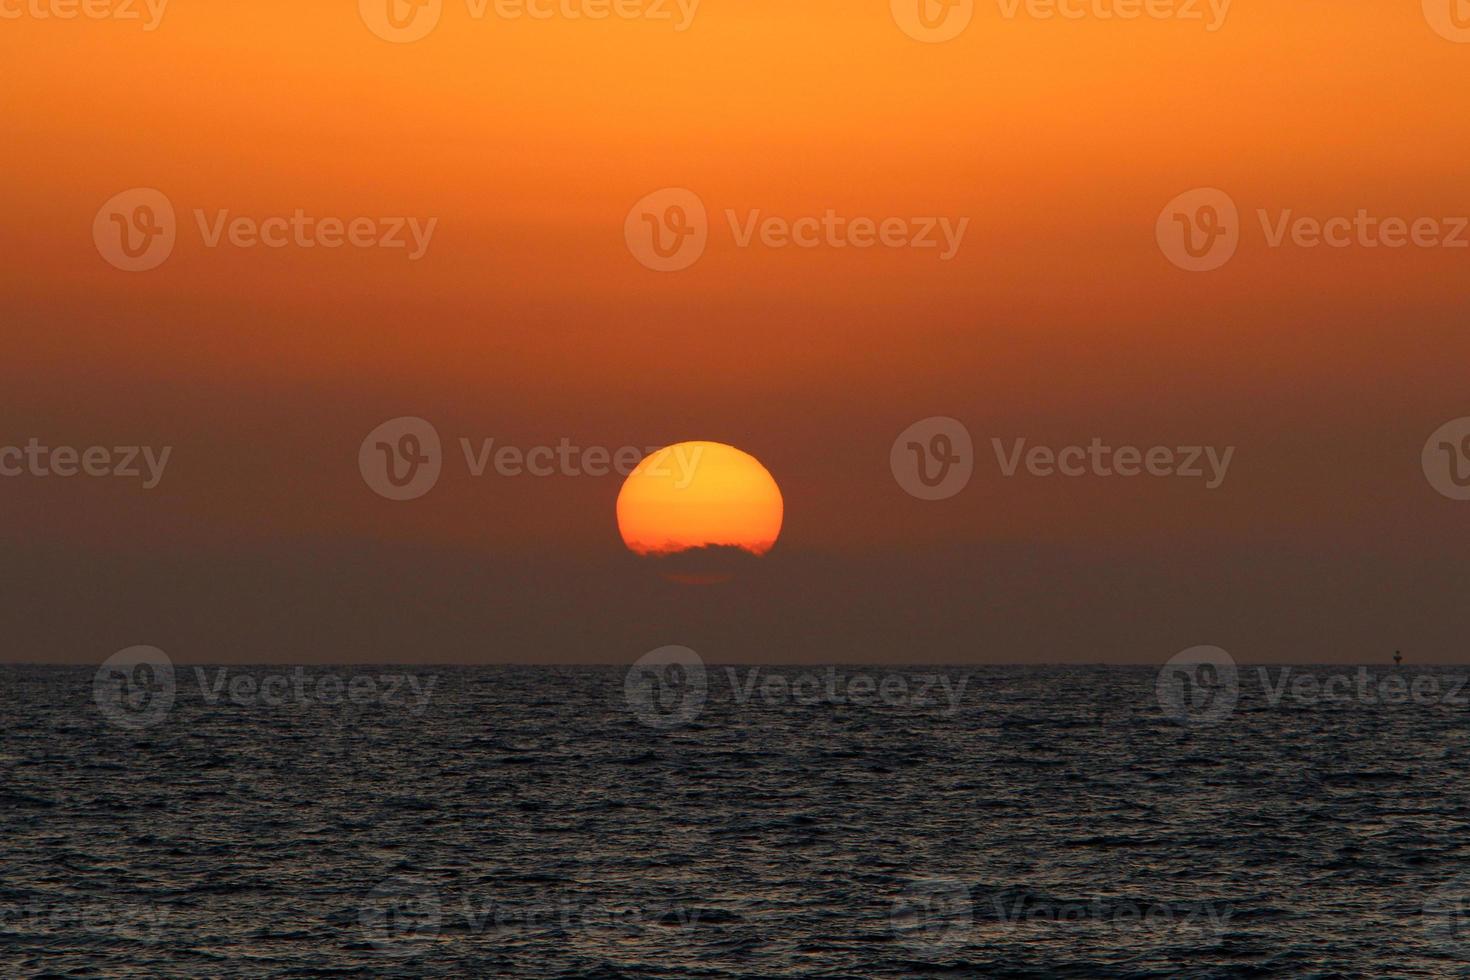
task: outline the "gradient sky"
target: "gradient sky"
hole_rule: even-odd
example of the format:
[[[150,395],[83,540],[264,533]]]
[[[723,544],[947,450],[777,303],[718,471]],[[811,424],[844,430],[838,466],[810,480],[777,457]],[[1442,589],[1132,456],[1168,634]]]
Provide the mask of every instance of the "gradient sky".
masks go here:
[[[173,445],[173,459],[157,490],[114,479],[0,478],[0,616],[10,641],[3,659],[94,663],[131,644],[155,644],[180,661],[628,661],[661,644],[685,644],[712,660],[1160,662],[1185,647],[1215,643],[1244,661],[1382,661],[1395,646],[1421,661],[1464,661],[1470,505],[1437,495],[1420,469],[1420,447],[1440,424],[1470,414],[1470,249],[1267,248],[1255,211],[1438,218],[1470,214],[1470,49],[1432,31],[1419,2],[1235,2],[1219,31],[1197,22],[1005,19],[992,1],[954,41],[922,44],[898,29],[886,1],[703,0],[688,31],[644,20],[476,20],[455,0],[423,41],[394,45],[368,31],[354,4],[171,4],[155,31],[117,20],[0,20],[7,144],[0,277],[6,356],[0,359],[0,445]],[[777,550],[733,583],[700,588],[670,584],[624,551],[613,516],[618,477],[470,478],[458,454],[459,437],[516,445],[655,446],[696,438],[730,443],[760,458],[782,487],[786,521]],[[1237,446],[1227,482],[1211,493],[1186,480],[1000,477],[989,439],[1084,445],[1096,435],[1113,444]],[[430,250],[415,263],[396,250],[205,247],[193,212],[437,218]],[[725,212],[970,219],[960,251],[737,248]],[[380,422],[406,414],[430,419],[446,442],[445,475],[426,498],[392,503],[369,491],[356,468],[359,442]],[[912,422],[939,414],[963,420],[977,443],[976,477],[959,496],[930,503],[906,495],[888,470],[890,444]],[[1168,200],[1196,186],[1226,189],[1243,214],[1240,252],[1218,272],[1189,274],[1168,263],[1153,235]],[[633,202],[664,186],[692,189],[710,210],[709,249],[689,270],[658,274],[634,261],[622,233]],[[103,201],[131,187],[159,188],[179,212],[179,244],[159,269],[127,274],[101,259],[90,230]]]

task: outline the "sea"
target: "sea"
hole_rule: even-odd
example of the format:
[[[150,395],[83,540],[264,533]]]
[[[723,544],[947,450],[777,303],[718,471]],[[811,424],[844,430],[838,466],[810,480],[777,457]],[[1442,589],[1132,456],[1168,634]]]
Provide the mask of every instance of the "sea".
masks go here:
[[[1470,969],[1470,667],[1241,667],[1178,678],[1159,668],[1088,666],[709,666],[676,651],[632,667],[202,666],[138,659],[93,667],[0,666],[0,977],[111,977],[994,978],[1452,977]]]

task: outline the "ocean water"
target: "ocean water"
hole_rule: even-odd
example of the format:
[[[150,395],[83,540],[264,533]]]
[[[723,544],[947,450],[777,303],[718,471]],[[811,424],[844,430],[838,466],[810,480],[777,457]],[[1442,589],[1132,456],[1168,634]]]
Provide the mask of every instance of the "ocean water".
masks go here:
[[[1470,691],[1457,691],[1465,670],[1324,668],[1240,669],[1236,689],[1184,689],[1186,712],[1162,693],[1157,670],[1140,668],[727,668],[684,663],[647,673],[608,668],[281,667],[175,668],[173,676],[46,667],[0,667],[0,847],[0,975],[123,977],[475,976],[693,978],[1460,976],[1470,969],[1470,782]]]

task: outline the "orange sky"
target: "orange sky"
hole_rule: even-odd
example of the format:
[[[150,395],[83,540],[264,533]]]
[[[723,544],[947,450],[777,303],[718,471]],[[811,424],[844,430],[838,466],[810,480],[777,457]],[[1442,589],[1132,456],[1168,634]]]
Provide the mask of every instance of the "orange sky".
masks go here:
[[[787,504],[781,551],[910,566],[930,548],[970,548],[933,574],[959,582],[1003,545],[1087,550],[1005,602],[1022,611],[961,626],[1016,651],[1030,622],[1057,618],[1040,593],[1079,595],[1115,564],[1178,581],[1158,555],[1241,569],[1241,607],[1262,609],[1261,646],[1298,628],[1261,581],[1293,553],[1378,566],[1427,642],[1453,635],[1467,511],[1428,492],[1416,463],[1425,435],[1470,410],[1465,373],[1470,251],[1267,248],[1255,211],[1443,217],[1468,214],[1470,46],[1440,38],[1415,2],[1234,2],[1217,32],[1197,22],[1006,19],[992,0],[952,42],[920,44],[898,28],[885,1],[702,0],[687,31],[661,21],[474,18],[455,0],[423,41],[389,44],[367,29],[354,4],[169,3],[159,23],[21,18],[0,22],[7,145],[0,279],[7,343],[0,369],[1,443],[137,441],[177,445],[174,477],[150,496],[107,485],[4,482],[7,543],[48,569],[95,550],[174,568],[195,556],[306,555],[365,542],[483,554],[513,570],[524,555],[617,561],[616,479],[445,480],[426,506],[388,504],[365,491],[352,463],[362,434],[397,414],[432,418],[444,437],[639,446],[709,438],[755,453],[776,476]],[[990,437],[1238,444],[1233,482],[1208,497],[1168,484],[976,482],[958,499],[926,505],[902,495],[885,466],[893,436],[931,414],[963,418],[985,451]],[[422,260],[379,249],[206,248],[192,211],[265,217],[300,210],[316,216],[411,216],[438,221]],[[969,219],[960,251],[737,248],[726,212]],[[1170,266],[1154,240],[1155,217],[1172,196],[1201,185],[1227,189],[1245,218],[1239,254],[1217,273],[1189,274]],[[125,274],[101,259],[89,232],[100,204],[132,186],[160,189],[179,213],[178,246],[157,270]],[[710,211],[709,248],[689,270],[663,274],[640,267],[622,238],[629,207],[663,186],[692,189]],[[65,641],[67,656],[150,617],[117,612]],[[1342,636],[1361,634],[1360,610],[1326,587],[1315,601]],[[58,624],[67,577],[35,579],[24,601]],[[1108,607],[1108,650],[1134,649],[1117,600]],[[285,601],[292,590],[267,575],[253,591]],[[1414,571],[1442,561],[1428,597]],[[426,559],[426,582],[452,578]]]

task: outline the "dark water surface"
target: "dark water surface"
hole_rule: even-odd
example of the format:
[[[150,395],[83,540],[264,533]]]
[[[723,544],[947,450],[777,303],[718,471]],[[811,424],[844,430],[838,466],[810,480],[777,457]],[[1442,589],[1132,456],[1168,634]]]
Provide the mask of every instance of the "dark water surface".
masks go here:
[[[1240,702],[1213,725],[1179,723],[1162,712],[1152,668],[760,669],[709,668],[703,705],[687,704],[687,676],[653,702],[627,702],[624,670],[531,668],[245,668],[178,670],[172,707],[150,719],[148,689],[109,704],[91,669],[0,667],[0,847],[0,974],[98,976],[1047,977],[1461,976],[1470,964],[1470,933],[1455,914],[1470,891],[1470,690],[1451,697],[1458,668],[1402,673],[1434,679],[1438,693],[1391,705],[1359,694],[1323,699],[1306,684],[1273,705],[1254,668],[1242,668]],[[326,675],[358,679],[358,699],[322,704]],[[418,689],[380,678],[412,672]],[[1332,669],[1297,668],[1323,680]]]

